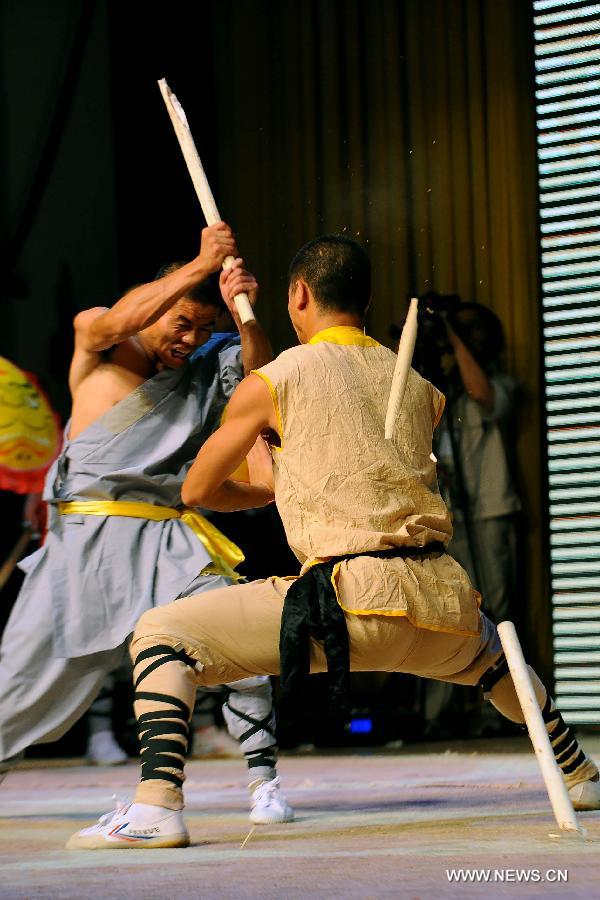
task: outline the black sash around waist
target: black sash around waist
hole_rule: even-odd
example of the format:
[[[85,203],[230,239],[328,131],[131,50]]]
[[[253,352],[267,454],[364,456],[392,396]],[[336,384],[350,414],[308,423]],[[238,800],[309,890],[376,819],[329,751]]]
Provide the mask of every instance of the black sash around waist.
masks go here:
[[[280,648],[281,696],[289,713],[300,700],[310,669],[310,638],[323,642],[329,677],[329,697],[332,714],[346,721],[350,715],[350,682],[349,641],[345,615],[338,602],[332,580],[332,572],[337,563],[358,557],[393,558],[406,558],[417,559],[446,552],[442,542],[432,542],[422,547],[402,546],[386,550],[372,551],[335,557],[311,567],[293,583],[286,595],[281,621]]]

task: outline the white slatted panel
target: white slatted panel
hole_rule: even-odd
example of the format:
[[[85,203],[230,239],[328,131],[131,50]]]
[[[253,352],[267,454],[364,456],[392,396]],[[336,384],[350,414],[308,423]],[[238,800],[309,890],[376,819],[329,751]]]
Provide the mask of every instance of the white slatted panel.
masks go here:
[[[600,724],[600,4],[575,0],[534,0],[539,189],[541,226],[545,380],[550,492],[550,538],[554,655],[557,699],[566,721],[576,724]]]

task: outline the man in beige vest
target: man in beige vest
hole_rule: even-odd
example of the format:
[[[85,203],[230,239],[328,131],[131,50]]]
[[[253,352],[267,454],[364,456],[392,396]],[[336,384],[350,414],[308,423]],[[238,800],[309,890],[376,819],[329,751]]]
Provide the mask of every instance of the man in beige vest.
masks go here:
[[[202,447],[183,485],[184,503],[222,511],[259,507],[276,499],[290,545],[304,566],[299,579],[272,578],[186,598],[146,612],[138,623],[131,650],[135,665],[136,703],[142,749],[142,776],[134,803],[71,837],[71,848],[185,846],[190,840],[181,814],[183,769],[195,688],[258,675],[281,674],[284,694],[293,699],[308,672],[329,671],[334,710],[343,716],[348,708],[348,670],[404,672],[467,685],[483,684],[494,705],[512,721],[524,722],[495,628],[479,611],[479,599],[462,568],[444,552],[451,535],[451,519],[438,491],[431,453],[432,433],[443,411],[444,396],[412,370],[392,441],[384,440],[384,421],[395,356],[364,333],[363,324],[370,297],[370,263],[363,249],[344,237],[333,236],[316,239],[301,249],[291,264],[288,311],[301,343],[246,378],[234,392],[224,424]],[[531,673],[552,744],[577,808],[600,808],[597,767],[584,754],[537,677]],[[249,481],[231,475],[248,456]],[[261,435],[268,435],[269,451]]]

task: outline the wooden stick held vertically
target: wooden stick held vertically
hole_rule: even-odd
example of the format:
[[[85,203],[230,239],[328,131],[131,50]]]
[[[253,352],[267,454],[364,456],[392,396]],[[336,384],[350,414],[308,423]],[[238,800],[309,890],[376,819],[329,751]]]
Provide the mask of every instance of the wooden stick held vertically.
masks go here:
[[[410,304],[405,323],[399,342],[398,354],[392,381],[385,422],[385,439],[392,439],[396,419],[403,400],[414,351],[417,332],[417,322],[418,298],[412,298]]]
[[[208,182],[190,130],[185,113],[175,94],[171,92],[165,79],[160,79],[158,84],[176,135],[205,218],[208,225],[216,224],[221,218]],[[243,325],[255,320],[252,308],[246,293],[242,293],[233,298]],[[223,261],[223,269],[229,269],[233,265],[234,257],[230,256]]]
[[[585,830],[578,824],[571,800],[560,769],[556,761],[548,734],[513,623],[508,620],[498,624],[498,634],[503,648],[531,741],[538,760],[557,824],[561,830],[585,835]]]

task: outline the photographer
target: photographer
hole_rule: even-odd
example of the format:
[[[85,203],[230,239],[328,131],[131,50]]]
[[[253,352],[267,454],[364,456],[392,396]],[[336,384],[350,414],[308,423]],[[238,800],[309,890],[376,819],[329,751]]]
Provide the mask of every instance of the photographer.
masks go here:
[[[515,378],[501,371],[501,358],[504,347],[504,336],[501,322],[491,310],[475,302],[461,303],[458,298],[429,295],[421,301],[423,326],[421,330],[420,367],[447,396],[446,410],[434,437],[434,452],[438,461],[438,478],[442,494],[453,515],[453,537],[448,550],[466,570],[482,597],[482,609],[493,622],[497,623],[512,615],[516,580],[516,514],[522,507],[511,476],[513,443],[510,431],[517,402],[518,383]],[[444,721],[456,719],[443,713],[455,698],[453,688],[441,685],[427,688],[425,711],[429,732],[445,734]],[[481,732],[495,732],[497,722],[492,710],[486,704],[484,717],[475,729]]]
[[[438,431],[435,449],[441,472],[442,487],[454,515],[454,535],[450,551],[471,574],[483,597],[483,609],[493,621],[498,622],[510,615],[515,583],[515,562],[516,540],[515,514],[522,507],[511,477],[512,442],[509,429],[516,406],[518,385],[515,378],[500,371],[500,358],[505,342],[500,320],[488,309],[476,303],[465,303],[452,315],[444,318],[449,342],[455,361],[448,386],[449,407]]]

